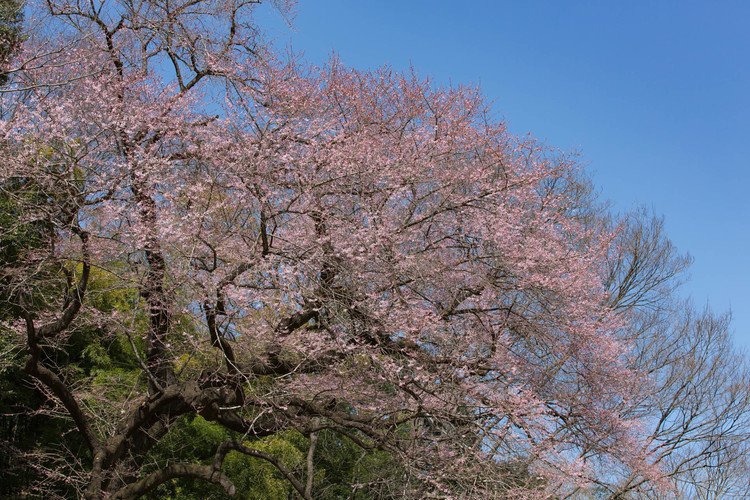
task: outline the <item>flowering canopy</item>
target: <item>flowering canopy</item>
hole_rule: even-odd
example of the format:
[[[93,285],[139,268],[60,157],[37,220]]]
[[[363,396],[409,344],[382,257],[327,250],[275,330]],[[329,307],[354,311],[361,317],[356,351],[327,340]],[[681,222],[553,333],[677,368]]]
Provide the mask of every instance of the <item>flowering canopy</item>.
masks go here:
[[[229,449],[273,462],[302,496],[311,495],[296,474],[251,446],[252,439],[294,428],[307,435],[328,428],[367,448],[387,449],[409,473],[409,491],[450,496],[549,494],[589,483],[595,468],[610,461],[651,476],[634,423],[621,418],[640,376],[625,368],[626,348],[615,340],[623,320],[610,309],[602,277],[612,236],[580,214],[577,165],[532,140],[513,137],[491,114],[474,88],[435,89],[429,82],[389,70],[353,71],[335,60],[320,69],[274,59],[243,15],[247,3],[193,1],[96,6],[51,2],[52,14],[75,23],[75,33],[40,34],[24,48],[16,80],[21,91],[6,97],[12,110],[2,122],[3,152],[0,180],[24,179],[13,195],[27,206],[27,220],[49,221],[49,247],[28,256],[27,274],[17,277],[18,299],[28,310],[20,328],[30,353],[27,368],[62,403],[84,437],[93,459],[81,486],[90,498],[137,496],[174,477],[199,477],[235,489],[219,469]],[[102,423],[47,361],[47,346],[64,342],[67,330],[83,319],[97,322],[108,335],[128,335],[141,364],[147,393],[112,402]],[[140,472],[141,457],[165,435],[176,418],[193,412],[243,435],[219,448],[213,465],[176,464],[148,475]],[[116,276],[120,287],[139,291],[133,311],[95,312],[85,291],[93,269]],[[35,309],[34,271],[55,262],[70,273],[68,292],[47,299],[48,309]],[[25,201],[31,189],[43,193],[43,203]]]

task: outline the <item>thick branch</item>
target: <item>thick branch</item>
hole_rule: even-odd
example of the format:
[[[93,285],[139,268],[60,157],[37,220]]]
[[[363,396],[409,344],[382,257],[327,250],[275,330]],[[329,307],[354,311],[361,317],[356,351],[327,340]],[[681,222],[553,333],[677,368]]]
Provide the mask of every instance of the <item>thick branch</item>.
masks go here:
[[[317,308],[307,308],[293,314],[282,320],[279,324],[276,329],[279,334],[283,336],[290,334],[313,319],[318,317],[318,312]]]
[[[32,355],[27,362],[25,366],[25,372],[32,376],[41,382],[60,400],[70,415],[83,436],[88,447],[92,452],[96,450],[99,444],[96,436],[90,427],[87,419],[77,401],[68,387],[56,374],[42,364],[39,358],[39,353],[38,346],[32,349]]]
[[[234,496],[235,492],[235,486],[226,475],[212,466],[195,464],[173,464],[157,471],[136,482],[124,487],[115,493],[111,498],[116,499],[135,499],[147,493],[162,484],[170,480],[178,478],[195,478],[204,480],[221,486],[229,496]]]
[[[318,438],[318,433],[313,431],[310,435],[310,444],[307,455],[306,466],[306,473],[305,496],[312,498],[312,492],[314,477],[314,455]]]

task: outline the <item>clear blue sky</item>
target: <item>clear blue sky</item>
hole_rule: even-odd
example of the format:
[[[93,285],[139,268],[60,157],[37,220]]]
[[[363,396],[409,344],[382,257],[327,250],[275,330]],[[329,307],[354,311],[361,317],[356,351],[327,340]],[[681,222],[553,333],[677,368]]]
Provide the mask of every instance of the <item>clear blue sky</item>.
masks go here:
[[[620,212],[644,205],[665,216],[668,233],[679,248],[696,258],[685,292],[699,304],[709,303],[715,310],[733,309],[735,337],[739,346],[750,348],[750,84],[750,2],[665,0],[625,2],[585,0],[570,1],[340,0],[300,0],[291,30],[284,26],[279,16],[260,11],[261,21],[279,46],[303,52],[309,61],[322,64],[335,51],[345,64],[366,69],[386,64],[401,70],[413,65],[421,75],[433,77],[436,82],[478,83],[512,131],[518,134],[530,133],[553,147],[580,153],[601,192]]]

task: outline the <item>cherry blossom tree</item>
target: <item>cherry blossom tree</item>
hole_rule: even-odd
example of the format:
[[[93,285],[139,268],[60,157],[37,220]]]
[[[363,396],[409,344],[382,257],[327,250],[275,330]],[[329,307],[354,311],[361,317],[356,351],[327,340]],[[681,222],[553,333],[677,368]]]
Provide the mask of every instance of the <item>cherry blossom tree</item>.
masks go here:
[[[25,253],[8,277],[8,293],[21,318],[10,325],[24,356],[26,371],[55,405],[51,410],[72,419],[86,451],[65,468],[64,478],[86,498],[136,498],[175,478],[194,478],[217,484],[230,496],[237,490],[223,466],[227,457],[242,454],[268,462],[302,498],[315,498],[315,442],[320,432],[334,432],[365,450],[385,450],[402,468],[399,490],[406,497],[529,497],[571,493],[592,483],[603,465],[615,464],[658,484],[661,474],[649,456],[638,418],[626,418],[646,376],[629,365],[630,345],[620,340],[629,317],[617,311],[605,279],[614,236],[605,226],[581,215],[579,170],[574,161],[527,138],[514,137],[494,118],[476,88],[437,88],[416,76],[389,71],[354,72],[335,60],[320,69],[277,57],[262,41],[251,17],[255,1],[213,0],[83,2],[47,0],[45,29],[33,34],[18,57],[12,92],[5,94],[0,179],[6,197],[22,210],[16,225],[41,224],[45,244]],[[70,372],[60,355],[73,330],[85,323],[107,338],[126,341],[141,374],[116,393]],[[155,465],[151,455],[185,415],[198,415],[230,432],[210,460],[188,462],[178,455]],[[290,466],[256,442],[290,430],[311,438],[305,466]],[[96,307],[93,276],[106,276],[111,289],[129,294],[130,309]]]

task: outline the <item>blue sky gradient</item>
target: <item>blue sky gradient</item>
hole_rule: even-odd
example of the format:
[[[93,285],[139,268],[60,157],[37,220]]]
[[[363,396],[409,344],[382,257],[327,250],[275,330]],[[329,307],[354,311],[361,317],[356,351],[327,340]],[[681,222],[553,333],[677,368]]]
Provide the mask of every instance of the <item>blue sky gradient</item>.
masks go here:
[[[313,63],[323,63],[335,52],[345,64],[363,69],[389,65],[400,71],[413,66],[420,75],[431,77],[437,83],[477,83],[494,105],[496,113],[516,135],[530,133],[553,148],[579,152],[603,197],[621,212],[643,206],[665,216],[668,234],[682,252],[688,252],[696,259],[684,291],[699,305],[710,304],[716,311],[733,310],[736,344],[745,349],[750,348],[750,57],[750,2],[665,0],[657,2],[535,1],[361,0],[300,0],[291,29],[269,7],[259,10],[259,20],[279,48],[289,46]]]

